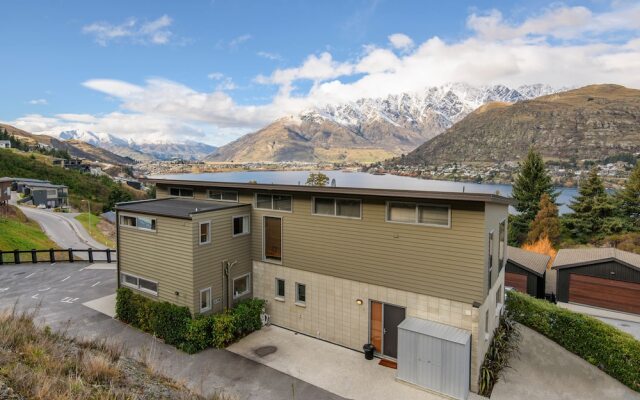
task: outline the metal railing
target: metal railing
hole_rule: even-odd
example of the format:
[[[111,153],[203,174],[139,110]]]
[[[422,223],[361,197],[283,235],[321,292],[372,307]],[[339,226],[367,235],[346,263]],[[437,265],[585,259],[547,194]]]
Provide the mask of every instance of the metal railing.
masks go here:
[[[66,262],[87,261],[92,263],[96,260],[94,256],[104,254],[106,258],[98,261],[105,261],[109,263],[116,261],[112,258],[112,253],[116,253],[116,250],[110,249],[68,249],[24,250],[0,251],[0,265],[7,264],[35,263],[42,262],[48,262],[52,264],[58,262]],[[78,256],[86,253],[86,259],[80,259]],[[21,256],[26,254],[26,258]]]

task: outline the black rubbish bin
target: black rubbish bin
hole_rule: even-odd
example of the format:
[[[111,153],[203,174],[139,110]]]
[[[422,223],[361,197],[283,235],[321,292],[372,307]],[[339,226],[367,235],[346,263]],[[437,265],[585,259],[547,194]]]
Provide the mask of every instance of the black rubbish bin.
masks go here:
[[[371,344],[365,344],[363,347],[365,358],[366,359],[368,360],[372,360],[374,355],[375,348],[376,347]]]

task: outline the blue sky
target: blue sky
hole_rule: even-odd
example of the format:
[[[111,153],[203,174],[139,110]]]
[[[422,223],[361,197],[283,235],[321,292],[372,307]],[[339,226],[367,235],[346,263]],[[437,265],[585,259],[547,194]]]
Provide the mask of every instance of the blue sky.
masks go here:
[[[4,56],[0,68],[0,119],[36,133],[54,133],[66,129],[88,129],[137,139],[198,140],[219,145],[282,116],[325,103],[351,101],[363,96],[383,96],[396,92],[420,89],[453,81],[465,81],[476,85],[499,83],[515,86],[528,83],[547,83],[558,87],[610,81],[640,88],[640,7],[637,2],[603,1],[551,3],[542,1],[367,1],[363,0],[325,1],[8,1],[0,3],[0,47]]]

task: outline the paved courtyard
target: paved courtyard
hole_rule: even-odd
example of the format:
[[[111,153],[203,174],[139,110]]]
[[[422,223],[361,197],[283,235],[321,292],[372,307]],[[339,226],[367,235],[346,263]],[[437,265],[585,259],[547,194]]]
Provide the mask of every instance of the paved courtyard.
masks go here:
[[[235,395],[239,399],[255,399],[278,400],[286,399],[309,400],[322,399],[337,400],[341,397],[259,363],[225,350],[209,349],[195,355],[188,355],[114,319],[82,304],[113,295],[116,285],[115,264],[105,265],[98,264],[91,266],[85,263],[41,264],[36,265],[0,266],[0,310],[18,309],[36,311],[36,322],[48,325],[73,337],[102,340],[120,345],[124,352],[146,362],[153,370],[184,383],[192,389],[206,396],[221,392]]]

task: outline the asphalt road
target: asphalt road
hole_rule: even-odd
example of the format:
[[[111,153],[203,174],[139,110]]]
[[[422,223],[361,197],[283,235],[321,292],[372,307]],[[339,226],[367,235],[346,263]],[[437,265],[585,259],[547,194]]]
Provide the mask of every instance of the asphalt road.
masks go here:
[[[225,350],[209,349],[194,355],[188,355],[143,332],[122,323],[88,307],[84,303],[113,294],[116,287],[116,270],[86,268],[88,263],[68,263],[9,266],[0,266],[0,312],[12,309],[34,313],[36,322],[75,338],[105,341],[121,348],[124,353],[147,363],[153,371],[182,382],[193,390],[205,396],[210,396],[221,391],[235,396],[241,400],[279,400],[283,399],[312,400],[321,399],[338,400],[342,398],[310,384],[266,366]]]

